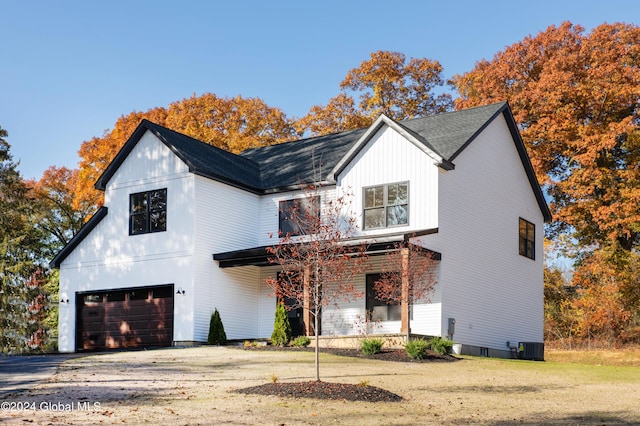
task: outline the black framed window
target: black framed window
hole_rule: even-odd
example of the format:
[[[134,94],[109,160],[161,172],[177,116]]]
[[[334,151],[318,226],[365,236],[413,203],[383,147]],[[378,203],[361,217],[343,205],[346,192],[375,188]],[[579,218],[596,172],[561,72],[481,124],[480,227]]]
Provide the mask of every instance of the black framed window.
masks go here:
[[[364,229],[375,229],[406,225],[408,224],[409,190],[409,182],[401,182],[364,188],[363,205]]]
[[[535,226],[533,223],[529,222],[524,219],[520,218],[519,221],[519,254],[529,258],[535,261]]]
[[[143,234],[148,233],[166,231],[167,207],[167,188],[150,191],[130,194],[130,210],[129,233],[131,235]]]
[[[389,304],[385,301],[380,300],[377,298],[377,294],[374,287],[376,282],[382,278],[380,273],[366,274],[366,309],[370,314],[370,321],[401,321],[401,304]]]
[[[279,201],[279,232],[281,236],[289,235],[291,236],[312,234],[314,228],[317,228],[318,222],[320,218],[320,196],[307,197]]]

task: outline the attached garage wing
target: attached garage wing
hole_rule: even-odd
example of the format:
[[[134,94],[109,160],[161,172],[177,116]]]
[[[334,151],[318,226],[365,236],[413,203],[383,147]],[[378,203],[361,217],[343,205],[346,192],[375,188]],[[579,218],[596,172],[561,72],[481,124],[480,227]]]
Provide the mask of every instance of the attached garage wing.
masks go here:
[[[82,292],[76,294],[76,350],[95,350],[125,348],[139,348],[172,346],[173,335],[174,285],[161,285],[163,286],[143,287],[114,290]]]

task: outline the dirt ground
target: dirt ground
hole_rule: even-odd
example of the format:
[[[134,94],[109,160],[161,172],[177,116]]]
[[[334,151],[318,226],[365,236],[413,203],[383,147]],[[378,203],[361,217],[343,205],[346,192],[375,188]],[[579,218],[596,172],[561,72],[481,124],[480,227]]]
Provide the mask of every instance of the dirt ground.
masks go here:
[[[62,364],[50,381],[1,400],[0,424],[40,424],[47,425],[122,424],[183,425],[200,424],[272,424],[276,425],[313,424],[367,425],[464,424],[508,425],[515,424],[640,424],[640,367],[613,367],[481,358],[466,358],[457,362],[397,362],[321,354],[320,374],[323,381],[377,387],[402,396],[401,402],[360,402],[235,393],[239,389],[271,383],[310,381],[314,379],[313,352],[263,351],[224,347],[202,347],[198,348],[109,353],[71,359]]]

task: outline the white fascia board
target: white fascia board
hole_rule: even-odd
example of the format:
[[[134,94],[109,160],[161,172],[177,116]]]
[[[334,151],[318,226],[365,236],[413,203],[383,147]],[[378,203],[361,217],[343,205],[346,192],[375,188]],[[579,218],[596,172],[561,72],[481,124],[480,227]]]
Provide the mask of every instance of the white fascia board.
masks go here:
[[[395,121],[382,113],[376,120],[328,174],[326,178],[328,182],[336,183],[336,177],[368,142],[379,129],[386,125],[393,129],[406,139],[412,143],[431,158],[434,160],[434,164],[440,167],[446,162],[441,156],[432,150],[422,141],[418,139]]]

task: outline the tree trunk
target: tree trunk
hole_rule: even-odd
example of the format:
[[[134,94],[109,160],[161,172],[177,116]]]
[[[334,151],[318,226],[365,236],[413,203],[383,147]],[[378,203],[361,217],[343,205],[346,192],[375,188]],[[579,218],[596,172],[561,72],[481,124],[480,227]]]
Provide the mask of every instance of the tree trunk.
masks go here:
[[[319,308],[320,304],[319,295],[319,285],[316,281],[315,285],[316,287],[314,298],[314,305],[313,310],[315,314],[314,317],[314,324],[315,346],[315,357],[316,377],[316,381],[320,381],[319,358],[319,316],[320,312]]]

